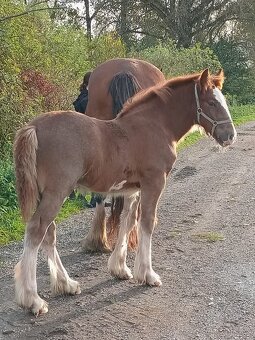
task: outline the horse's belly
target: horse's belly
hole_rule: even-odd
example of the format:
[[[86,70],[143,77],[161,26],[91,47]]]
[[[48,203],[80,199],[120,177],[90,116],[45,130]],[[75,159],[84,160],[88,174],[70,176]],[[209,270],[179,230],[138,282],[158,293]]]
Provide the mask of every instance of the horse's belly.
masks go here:
[[[118,196],[123,195],[128,195],[128,196],[132,195],[136,193],[140,190],[140,185],[137,183],[129,183],[125,180],[122,181],[114,184],[108,188],[104,187],[99,188],[95,187],[90,188],[80,184],[77,185],[77,190],[82,193],[84,194],[92,191],[100,193],[104,195]]]

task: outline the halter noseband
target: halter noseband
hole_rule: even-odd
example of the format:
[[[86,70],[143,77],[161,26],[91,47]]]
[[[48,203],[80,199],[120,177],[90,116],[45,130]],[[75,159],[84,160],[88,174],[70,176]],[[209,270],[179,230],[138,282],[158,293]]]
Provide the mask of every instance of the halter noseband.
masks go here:
[[[195,84],[195,95],[197,107],[197,121],[199,125],[200,123],[200,117],[201,115],[206,119],[212,124],[211,136],[213,136],[215,130],[218,125],[229,123],[232,123],[232,120],[230,119],[218,121],[214,120],[208,116],[208,115],[203,112],[200,106],[199,98],[198,95],[197,84]]]

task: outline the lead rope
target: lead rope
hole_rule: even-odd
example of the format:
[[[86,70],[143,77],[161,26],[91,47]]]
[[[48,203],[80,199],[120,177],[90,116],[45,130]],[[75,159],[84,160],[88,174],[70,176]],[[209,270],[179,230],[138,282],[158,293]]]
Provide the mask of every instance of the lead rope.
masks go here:
[[[205,114],[202,110],[200,106],[200,105],[197,88],[197,84],[195,84],[195,96],[197,107],[197,120],[199,125],[200,123],[200,117],[201,115],[206,119],[212,124],[211,136],[213,136],[215,130],[218,125],[229,123],[232,123],[232,120],[230,119],[218,121],[214,120]]]

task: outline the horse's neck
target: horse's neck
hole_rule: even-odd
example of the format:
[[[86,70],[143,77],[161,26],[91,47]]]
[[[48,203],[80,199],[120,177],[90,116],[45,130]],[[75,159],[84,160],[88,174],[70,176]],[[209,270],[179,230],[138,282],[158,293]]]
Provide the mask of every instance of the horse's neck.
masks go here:
[[[159,96],[161,95],[151,96],[148,100],[141,103],[134,107],[128,112],[118,118],[123,126],[127,123],[132,127],[135,120],[136,126],[141,126],[142,132],[147,125],[150,129],[153,125],[153,129],[159,129],[158,133],[163,133],[170,144],[175,144],[191,129],[194,124],[194,116],[196,108],[195,105],[195,96],[192,90],[193,84],[186,84],[188,85],[179,86],[175,89],[171,89],[171,94],[166,95],[165,98]]]
[[[195,123],[194,115],[196,111],[195,100],[195,96],[193,90],[193,84],[187,84],[173,89],[171,96],[170,94],[167,101],[165,104],[165,109],[162,111],[165,118],[165,129],[168,134],[170,139],[173,139],[172,142],[177,142],[185,136]]]

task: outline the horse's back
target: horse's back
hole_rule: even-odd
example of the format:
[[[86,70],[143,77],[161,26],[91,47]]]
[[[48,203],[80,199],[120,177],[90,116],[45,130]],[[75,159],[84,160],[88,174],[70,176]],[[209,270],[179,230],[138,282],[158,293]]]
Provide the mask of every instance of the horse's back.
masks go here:
[[[57,173],[70,172],[79,173],[83,168],[84,162],[84,158],[89,158],[93,153],[91,142],[92,141],[95,146],[98,141],[99,137],[97,124],[94,123],[94,119],[91,118],[73,111],[62,111],[57,112],[51,112],[40,115],[30,122],[29,125],[34,126],[36,131],[38,142],[37,160],[38,168],[42,173],[53,172]]]
[[[87,115],[102,119],[112,119],[113,107],[113,102],[109,90],[110,82],[116,74],[120,72],[129,73],[136,78],[142,90],[166,80],[163,73],[155,66],[145,61],[136,59],[126,58],[118,58],[116,59],[112,59],[101,64],[92,72],[89,83],[89,91],[88,104],[86,112]]]
[[[116,73],[121,72],[129,72],[133,74],[137,79],[139,76],[139,80],[144,88],[154,85],[160,82],[165,80],[163,73],[155,66],[148,62],[143,60],[128,58],[115,58],[117,59],[112,59],[105,62],[101,64],[92,72],[89,85],[89,90],[95,84],[99,84],[101,79],[101,81],[105,79],[109,83],[112,78]]]

